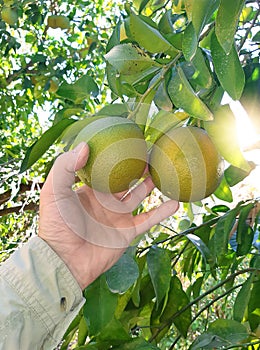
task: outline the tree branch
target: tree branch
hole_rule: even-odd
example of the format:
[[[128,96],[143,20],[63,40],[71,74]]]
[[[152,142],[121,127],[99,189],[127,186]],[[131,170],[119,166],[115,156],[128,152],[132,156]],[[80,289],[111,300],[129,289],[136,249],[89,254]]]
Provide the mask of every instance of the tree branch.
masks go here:
[[[227,291],[213,299],[212,301],[207,304],[201,309],[199,311],[192,319],[191,322],[191,324],[206,310],[211,306],[217,301],[229,294],[236,289],[242,286],[244,284],[242,283],[241,283],[237,285],[227,290]],[[173,350],[174,348],[174,347],[180,339],[181,337],[181,335],[179,335],[174,341],[169,349],[169,350]]]
[[[239,51],[241,50],[247,39],[249,34],[254,26],[256,22],[256,20],[257,20],[260,13],[260,9],[259,7],[254,18],[251,24],[247,29],[245,34],[242,39],[239,45],[238,50]],[[259,1],[258,4],[259,6]]]
[[[21,184],[19,190],[18,194],[17,195],[25,193],[27,191],[28,191],[32,190],[32,186],[35,185],[39,186],[41,188],[43,185],[43,183],[39,183],[35,184],[31,181],[30,181],[26,184]],[[7,190],[7,191],[1,194],[0,195],[0,205],[4,204],[5,203],[11,198],[12,192],[11,190]]]
[[[231,280],[240,275],[246,273],[251,272],[255,272],[260,273],[260,269],[254,268],[247,268],[243,270],[240,270],[230,275],[224,280],[220,282],[196,298],[191,301],[187,304],[181,309],[176,312],[164,323],[159,327],[158,326],[157,330],[152,336],[149,340],[149,342],[152,342],[159,334],[162,330],[172,324],[173,320],[187,310],[192,306],[197,303],[205,297],[224,285]]]
[[[17,206],[8,208],[3,208],[5,209],[0,210],[0,217],[13,213],[19,214],[17,213],[31,210],[29,211],[38,211],[39,207],[40,206],[36,203],[30,202],[32,203],[30,203],[26,205]]]

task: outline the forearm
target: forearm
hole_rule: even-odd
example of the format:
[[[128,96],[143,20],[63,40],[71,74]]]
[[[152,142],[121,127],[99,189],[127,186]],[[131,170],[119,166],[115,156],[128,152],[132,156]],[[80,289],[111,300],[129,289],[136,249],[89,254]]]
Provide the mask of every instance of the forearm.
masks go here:
[[[78,313],[84,302],[81,289],[64,263],[48,245],[39,237],[35,237],[17,251],[5,262],[1,265],[0,272],[0,349],[8,350],[19,349],[23,350],[40,349],[53,349],[61,341],[62,337],[70,323]]]

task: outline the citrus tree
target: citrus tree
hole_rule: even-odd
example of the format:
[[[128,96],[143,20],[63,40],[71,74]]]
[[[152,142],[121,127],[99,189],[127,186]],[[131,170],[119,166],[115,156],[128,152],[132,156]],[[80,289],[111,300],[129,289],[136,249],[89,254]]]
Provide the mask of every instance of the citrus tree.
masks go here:
[[[259,219],[258,198],[252,198],[239,202],[234,201],[232,188],[250,174],[256,164],[247,160],[240,148],[237,136],[234,111],[226,101],[240,101],[259,132],[260,126],[258,117],[260,72],[259,55],[259,1],[229,0],[178,0],[170,1],[136,0],[132,2],[81,1],[21,1],[1,0],[1,81],[1,182],[1,243],[3,260],[21,242],[37,230],[38,192],[56,155],[70,147],[79,132],[93,117],[118,116],[132,120],[141,128],[149,150],[168,131],[184,125],[195,126],[206,130],[225,163],[225,170],[219,185],[210,198],[194,203],[184,202],[180,212],[133,243],[118,262],[84,291],[86,303],[65,334],[61,349],[71,347],[79,349],[167,349],[258,348],[260,343],[260,281],[259,277],[260,265],[259,251],[256,239]],[[139,207],[136,212],[141,212],[166,199],[156,190]],[[45,126],[40,123],[43,114],[47,115]],[[198,210],[201,214],[197,220]]]

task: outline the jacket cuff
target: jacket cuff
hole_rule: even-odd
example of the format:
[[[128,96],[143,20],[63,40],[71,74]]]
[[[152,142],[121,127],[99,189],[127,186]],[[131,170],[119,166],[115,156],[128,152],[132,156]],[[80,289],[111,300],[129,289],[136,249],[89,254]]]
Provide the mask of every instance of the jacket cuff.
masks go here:
[[[39,237],[33,237],[19,249],[11,255],[11,256],[4,264],[3,276],[9,284],[24,301],[34,318],[40,321],[44,329],[46,336],[44,345],[48,347],[55,347],[59,343],[68,327],[71,322],[79,312],[85,301],[83,294],[77,282],[63,261],[50,247],[46,242]]]

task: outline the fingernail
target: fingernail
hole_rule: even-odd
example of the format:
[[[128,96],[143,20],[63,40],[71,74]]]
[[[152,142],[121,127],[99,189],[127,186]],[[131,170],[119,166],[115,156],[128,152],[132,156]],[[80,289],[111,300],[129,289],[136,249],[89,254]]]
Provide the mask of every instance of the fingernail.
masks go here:
[[[72,151],[72,153],[76,153],[76,154],[81,152],[81,150],[85,147],[86,143],[84,142],[80,142]]]

